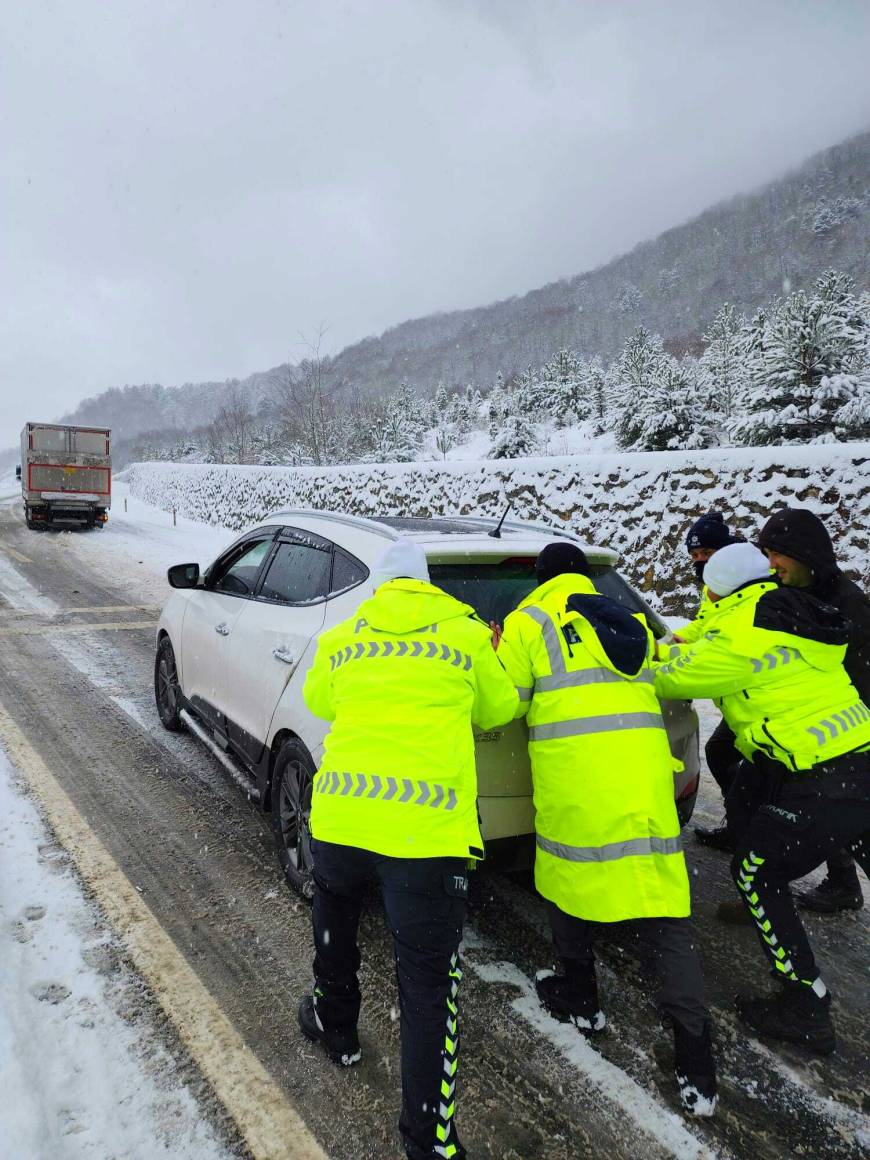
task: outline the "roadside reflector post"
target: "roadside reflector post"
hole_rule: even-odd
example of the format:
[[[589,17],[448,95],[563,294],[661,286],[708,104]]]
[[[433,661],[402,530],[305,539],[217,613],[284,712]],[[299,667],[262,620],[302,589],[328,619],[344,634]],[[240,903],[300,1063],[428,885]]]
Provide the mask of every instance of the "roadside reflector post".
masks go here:
[[[177,526],[176,523],[176,510],[174,506],[172,509],[173,526]]]
[[[125,514],[127,511],[127,499],[125,496],[124,501],[124,508]]]

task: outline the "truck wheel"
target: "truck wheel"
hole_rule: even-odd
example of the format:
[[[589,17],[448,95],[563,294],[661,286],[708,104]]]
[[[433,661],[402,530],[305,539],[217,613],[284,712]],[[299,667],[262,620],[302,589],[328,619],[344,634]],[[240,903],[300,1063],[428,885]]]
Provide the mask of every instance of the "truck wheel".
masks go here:
[[[314,891],[312,868],[311,837],[309,824],[315,767],[307,751],[299,741],[291,739],[283,743],[276,758],[272,782],[271,809],[272,825],[278,859],[289,885],[306,900],[312,900]]]
[[[173,647],[168,637],[164,636],[159,643],[155,662],[154,683],[156,707],[162,724],[170,732],[182,731],[183,725],[180,715],[182,704],[182,696],[178,678],[177,667]]]

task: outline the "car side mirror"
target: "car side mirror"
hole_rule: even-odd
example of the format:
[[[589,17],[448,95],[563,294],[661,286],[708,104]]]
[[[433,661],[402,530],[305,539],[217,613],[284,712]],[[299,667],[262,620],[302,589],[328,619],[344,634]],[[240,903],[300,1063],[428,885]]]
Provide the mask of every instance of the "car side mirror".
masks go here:
[[[20,480],[22,476],[22,470],[21,465],[17,465],[15,471],[16,479]]]
[[[178,564],[169,568],[167,575],[170,586],[177,589],[190,589],[198,586],[200,575],[199,563]]]

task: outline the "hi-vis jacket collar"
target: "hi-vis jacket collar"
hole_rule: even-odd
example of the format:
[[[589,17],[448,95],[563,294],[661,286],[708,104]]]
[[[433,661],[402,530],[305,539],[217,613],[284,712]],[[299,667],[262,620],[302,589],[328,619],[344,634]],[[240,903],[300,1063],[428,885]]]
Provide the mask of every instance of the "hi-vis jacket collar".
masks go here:
[[[471,606],[459,601],[434,585],[421,580],[401,578],[383,583],[372,596],[360,605],[356,625],[398,634],[410,633],[447,620],[475,615]]]

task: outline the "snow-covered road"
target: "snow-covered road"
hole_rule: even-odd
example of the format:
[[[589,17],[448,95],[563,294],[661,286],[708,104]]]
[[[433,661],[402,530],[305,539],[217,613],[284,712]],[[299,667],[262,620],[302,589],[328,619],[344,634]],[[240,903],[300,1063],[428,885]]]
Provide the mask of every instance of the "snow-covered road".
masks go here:
[[[28,635],[0,637],[0,699],[52,771],[200,979],[202,986],[337,1160],[392,1158],[397,1051],[391,955],[376,907],[363,918],[364,1063],[354,1076],[336,1075],[293,1031],[293,1004],[310,979],[310,935],[306,910],[280,886],[266,823],[208,753],[187,735],[167,735],[158,725],[152,698],[153,620],[166,595],[165,568],[191,559],[207,565],[235,533],[178,519],[129,497],[120,483],[110,524],[103,532],[28,534],[10,510],[0,513],[0,615]],[[757,982],[764,972],[750,931],[724,929],[714,921],[715,905],[732,893],[725,860],[687,841],[698,930],[717,1026],[723,1089],[723,1114],[707,1125],[687,1124],[673,1106],[672,1078],[657,1063],[662,1039],[632,941],[601,946],[602,989],[613,1016],[611,1034],[599,1043],[569,1042],[563,1028],[542,1017],[530,990],[535,968],[550,961],[544,910],[531,892],[496,874],[482,874],[470,915],[464,1012],[468,1051],[464,1062],[462,1118],[477,1154],[495,1160],[574,1160],[608,1153],[615,1160],[749,1156],[771,1160],[795,1154],[856,1159],[868,1137],[860,1111],[866,1021],[860,963],[866,963],[867,923],[863,914],[815,924],[812,930],[837,986],[843,1055],[809,1062],[795,1052],[773,1052],[745,1035],[730,1010],[737,975]],[[9,1101],[16,1160],[238,1155],[221,1133],[213,1099],[128,962],[126,945],[109,933],[99,908],[84,898],[62,848],[53,841],[8,762],[0,770],[0,1066],[14,1077],[0,1094],[0,1116]],[[126,602],[130,632],[64,632],[78,610],[92,628]],[[716,788],[704,777],[697,809],[707,820],[719,817]],[[700,705],[703,731],[715,725],[716,713]],[[54,714],[44,704],[47,694],[58,699]]]
[[[0,1096],[1,1153],[10,1160],[138,1160],[164,1156],[179,1160],[224,1160],[233,1154],[204,1116],[185,1076],[181,1058],[155,1026],[139,980],[125,963],[121,949],[96,908],[85,897],[62,847],[53,840],[23,782],[0,750]]]

